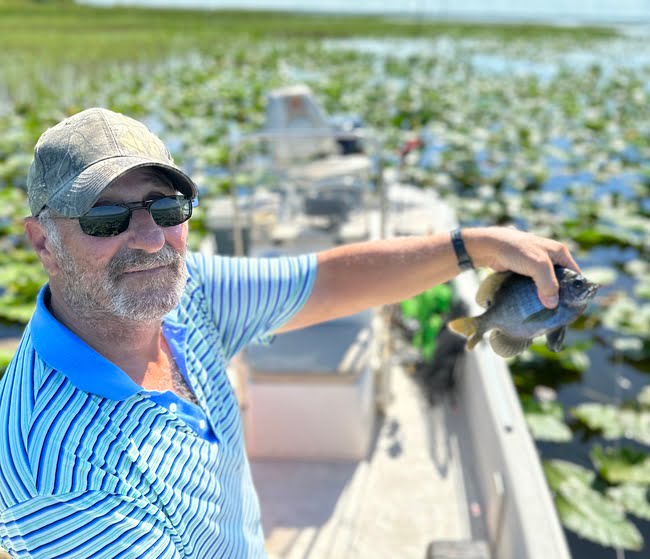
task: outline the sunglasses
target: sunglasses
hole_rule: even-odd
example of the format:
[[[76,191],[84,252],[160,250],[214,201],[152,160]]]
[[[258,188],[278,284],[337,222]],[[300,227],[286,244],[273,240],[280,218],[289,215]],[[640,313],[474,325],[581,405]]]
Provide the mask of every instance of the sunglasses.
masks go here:
[[[178,225],[186,221],[191,217],[193,208],[198,205],[198,200],[179,195],[131,203],[105,205],[92,207],[86,214],[77,218],[83,232],[88,235],[96,237],[110,237],[118,235],[126,231],[129,225],[133,211],[141,209],[147,210],[156,224],[161,227],[169,227]]]

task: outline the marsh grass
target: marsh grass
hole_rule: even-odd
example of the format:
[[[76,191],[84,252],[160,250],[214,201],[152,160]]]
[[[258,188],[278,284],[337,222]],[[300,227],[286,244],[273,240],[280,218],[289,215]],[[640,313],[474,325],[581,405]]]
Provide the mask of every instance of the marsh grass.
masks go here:
[[[292,14],[279,12],[166,10],[119,7],[109,9],[76,4],[70,0],[0,0],[0,52],[22,64],[47,64],[64,62],[85,65],[120,60],[148,59],[190,48],[206,52],[218,52],[236,37],[288,39],[293,38],[318,39],[327,37],[338,38],[363,35],[377,37],[433,37],[441,35],[453,37],[489,37],[504,41],[525,38],[529,40],[555,38],[585,41],[610,38],[616,35],[616,31],[603,27],[567,28],[533,24],[487,24],[413,20],[408,18],[397,19],[374,16],[351,16]]]

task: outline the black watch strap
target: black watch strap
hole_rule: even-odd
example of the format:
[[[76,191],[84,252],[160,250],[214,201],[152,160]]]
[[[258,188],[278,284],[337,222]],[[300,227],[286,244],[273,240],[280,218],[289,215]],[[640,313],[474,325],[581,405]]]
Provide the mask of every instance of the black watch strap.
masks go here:
[[[466,250],[462,237],[460,228],[451,231],[451,240],[458,261],[458,265],[462,272],[474,268],[473,263]]]

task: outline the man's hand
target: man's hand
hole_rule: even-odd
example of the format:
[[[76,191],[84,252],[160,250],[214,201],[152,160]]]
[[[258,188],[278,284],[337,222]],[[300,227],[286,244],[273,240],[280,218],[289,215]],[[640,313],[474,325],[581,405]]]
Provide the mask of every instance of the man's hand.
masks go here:
[[[508,227],[491,227],[486,228],[462,230],[468,252],[476,266],[486,266],[498,271],[510,271],[531,277],[535,282],[540,300],[547,308],[555,308],[558,303],[558,294],[559,288],[553,267],[556,264],[581,273],[579,267],[564,244],[556,241]]]

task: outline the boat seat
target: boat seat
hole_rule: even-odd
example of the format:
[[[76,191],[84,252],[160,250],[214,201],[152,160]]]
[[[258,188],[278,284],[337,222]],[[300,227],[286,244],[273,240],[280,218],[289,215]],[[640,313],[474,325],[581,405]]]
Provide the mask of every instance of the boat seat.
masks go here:
[[[373,311],[365,311],[353,316],[278,335],[269,346],[249,345],[242,355],[247,377],[244,423],[247,452],[251,458],[339,460],[358,460],[365,457],[370,445],[375,421],[375,385],[373,367],[373,356],[377,350],[377,333],[373,331]]]
[[[491,559],[489,544],[483,540],[455,540],[453,541],[435,541],[430,543],[426,551],[425,559]]]
[[[295,85],[270,91],[267,99],[265,131],[279,135],[268,139],[269,147],[275,167],[284,173],[284,178],[297,184],[316,186],[347,184],[351,181],[366,182],[371,168],[371,160],[367,155],[350,150],[346,151],[336,137],[337,132],[329,121],[325,112],[316,99],[310,88],[304,85]]]

